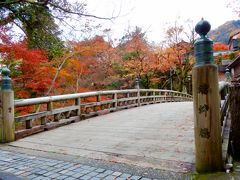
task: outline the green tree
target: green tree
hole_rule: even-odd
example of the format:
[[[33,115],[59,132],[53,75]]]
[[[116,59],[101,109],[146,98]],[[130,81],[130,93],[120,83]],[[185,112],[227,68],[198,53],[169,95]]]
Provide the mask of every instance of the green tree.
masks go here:
[[[46,50],[50,59],[51,59],[62,54],[64,48],[63,43],[58,36],[60,33],[58,30],[58,26],[56,25],[49,9],[44,6],[37,6],[33,4],[28,4],[21,2],[15,3],[3,6],[1,2],[0,10],[0,14],[2,15],[0,19],[0,23],[5,25],[13,23],[22,29],[22,30],[26,35],[29,48],[33,49],[37,48]],[[12,17],[12,19],[8,18]]]
[[[76,18],[85,17],[90,17],[102,19],[112,19],[110,18],[103,18],[85,13],[85,8],[86,4],[79,2],[72,4],[66,0],[4,0],[0,2],[0,26],[11,26],[16,25],[26,34],[29,48],[38,48],[42,49],[47,50],[49,58],[61,55],[63,52],[63,43],[59,37],[60,33],[59,28],[56,22],[68,21],[72,16]]]

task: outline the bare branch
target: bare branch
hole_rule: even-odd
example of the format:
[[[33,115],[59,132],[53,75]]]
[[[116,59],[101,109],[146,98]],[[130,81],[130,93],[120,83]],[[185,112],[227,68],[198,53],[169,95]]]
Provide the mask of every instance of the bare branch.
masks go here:
[[[70,10],[59,6],[53,3],[49,2],[48,4],[53,7],[62,11],[70,14],[74,14],[80,16],[89,17],[98,19],[107,20],[111,20],[115,18],[117,17],[109,17],[111,18],[104,17],[100,17],[95,15],[87,14],[76,12]]]
[[[71,54],[70,54],[64,58],[59,66],[55,75],[47,92],[45,95],[46,96],[48,96],[52,90],[58,76],[61,70],[68,59],[72,58],[75,54],[73,53]]]
[[[5,18],[0,20],[0,26],[3,26],[8,24],[9,23],[14,21],[15,15],[16,14],[11,13]]]

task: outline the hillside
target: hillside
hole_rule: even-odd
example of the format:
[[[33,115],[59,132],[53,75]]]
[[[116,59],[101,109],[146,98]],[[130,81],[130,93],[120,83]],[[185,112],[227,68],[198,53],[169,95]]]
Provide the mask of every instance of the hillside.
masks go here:
[[[212,40],[213,38],[213,41],[217,42],[221,42],[227,44],[231,33],[235,31],[240,30],[240,20],[234,20],[232,21],[228,21],[222,25],[215,29],[211,31],[210,31],[209,35]]]

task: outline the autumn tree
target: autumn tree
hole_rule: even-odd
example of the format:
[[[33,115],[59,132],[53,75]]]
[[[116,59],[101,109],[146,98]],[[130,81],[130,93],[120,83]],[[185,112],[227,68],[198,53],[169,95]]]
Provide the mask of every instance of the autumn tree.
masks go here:
[[[0,44],[0,50],[2,61],[2,63],[6,65],[10,68],[11,72],[11,78],[13,79],[15,92],[17,98],[22,98],[35,97],[44,95],[45,91],[47,91],[49,83],[50,83],[51,79],[49,76],[50,67],[49,69],[46,65],[48,61],[47,56],[45,52],[41,50],[34,49],[28,50],[26,42],[10,43],[9,41],[7,44],[3,43]]]
[[[169,89],[173,89],[179,91],[186,91],[187,86],[186,86],[189,82],[188,77],[191,73],[191,71],[193,60],[193,46],[195,35],[190,28],[190,33],[186,31],[183,25],[179,25],[176,20],[176,22],[166,30],[166,37],[163,46],[155,52],[156,54],[158,64],[160,69],[164,69],[166,72],[164,81],[161,86],[162,88],[166,87]]]
[[[59,59],[54,61],[52,65],[54,67],[56,67],[56,73],[60,76],[55,78],[54,83],[58,84],[60,87],[54,90],[63,93],[70,93],[81,92],[87,90],[95,90],[102,89],[106,88],[111,81],[112,73],[112,63],[114,56],[113,49],[110,43],[106,42],[101,36],[96,36],[90,39],[77,42],[69,42],[68,46],[70,53],[65,55],[65,57]]]
[[[145,32],[143,32],[141,28],[137,27],[132,31],[128,32],[127,32],[125,36],[123,36],[119,45],[117,48],[122,58],[121,64],[124,68],[125,76],[126,79],[130,79],[131,82],[127,86],[133,87],[133,85],[135,78],[137,78],[141,79],[143,87],[145,88],[149,88],[150,86],[150,70],[152,59],[153,53],[153,49],[149,44],[146,39]]]
[[[227,51],[229,49],[228,45],[225,44],[220,42],[214,42],[213,46],[213,50],[214,52],[219,51]]]
[[[214,58],[214,62],[219,65],[222,64],[222,60],[233,60],[239,55],[238,51],[229,51],[229,49],[228,45],[222,44],[224,43],[217,42],[213,44],[213,49],[215,53]]]

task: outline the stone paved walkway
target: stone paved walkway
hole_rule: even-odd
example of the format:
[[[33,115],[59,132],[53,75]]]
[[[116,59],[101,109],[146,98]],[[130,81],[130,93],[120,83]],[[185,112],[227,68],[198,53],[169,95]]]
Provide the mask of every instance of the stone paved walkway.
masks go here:
[[[0,171],[11,173],[19,177],[24,179],[43,180],[57,179],[61,180],[63,179],[68,180],[72,180],[76,179],[85,180],[91,179],[92,180],[98,180],[102,179],[107,180],[124,180],[128,179],[135,180],[149,180],[149,178],[138,176],[131,174],[126,174],[128,173],[114,171],[76,163],[69,162],[40,157],[32,156],[26,154],[9,152],[10,151],[4,151],[0,150]]]

